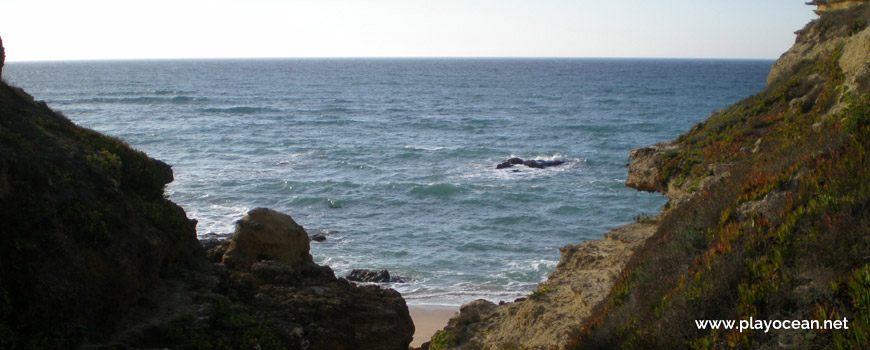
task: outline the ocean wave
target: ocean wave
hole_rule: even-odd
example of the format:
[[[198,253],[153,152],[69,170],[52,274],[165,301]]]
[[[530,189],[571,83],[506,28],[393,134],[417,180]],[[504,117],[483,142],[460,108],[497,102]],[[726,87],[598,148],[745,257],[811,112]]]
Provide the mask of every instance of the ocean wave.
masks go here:
[[[198,109],[197,112],[208,113],[231,114],[245,114],[243,115],[266,113],[279,112],[280,110],[272,108],[262,107],[240,106],[235,107],[221,108],[208,108]]]
[[[79,103],[119,104],[157,104],[166,103],[181,104],[206,100],[205,98],[200,98],[192,96],[182,95],[175,95],[170,97],[162,96],[141,96],[119,97],[96,97],[80,99],[76,99],[70,102]]]
[[[177,95],[190,94],[197,93],[194,91],[179,90],[169,89],[160,89],[156,90],[152,90],[151,93],[155,95]]]
[[[450,291],[435,291],[417,292],[403,291],[402,286],[392,286],[392,288],[400,292],[409,305],[428,305],[459,306],[478,299],[482,299],[497,303],[503,301],[511,301],[526,296],[531,292],[532,288],[527,291],[478,291],[472,290],[464,291],[460,290]]]
[[[518,215],[514,216],[505,216],[487,220],[485,221],[494,225],[513,225],[523,223],[527,224],[531,223],[533,224],[543,222],[540,218],[536,216],[526,215]]]
[[[180,104],[182,104],[192,102],[198,100],[198,98],[192,96],[176,95],[171,97],[169,101],[173,103]]]
[[[548,212],[555,215],[573,215],[582,214],[583,210],[582,208],[570,205],[563,205],[549,210]]]
[[[289,203],[293,205],[312,206],[324,206],[331,209],[339,209],[344,206],[344,202],[340,200],[329,197],[294,197]]]
[[[459,194],[466,190],[460,185],[445,183],[433,183],[431,184],[414,186],[410,191],[410,193],[418,196],[448,197]]]
[[[345,113],[351,111],[350,109],[343,107],[326,107],[328,108],[318,109],[313,112],[317,114],[338,113]]]
[[[445,149],[445,147],[435,146],[425,146],[405,145],[404,148],[416,151],[427,151],[431,152],[443,150]]]
[[[189,218],[198,220],[197,227],[198,236],[201,238],[211,233],[223,234],[235,232],[235,222],[239,220],[246,215],[249,210],[247,206],[216,204],[212,204],[206,208],[202,208],[195,206],[185,206]]]
[[[165,97],[145,96],[140,96],[136,97],[100,97],[81,99],[74,100],[77,103],[96,103],[119,104],[149,104],[170,102],[170,99]]]

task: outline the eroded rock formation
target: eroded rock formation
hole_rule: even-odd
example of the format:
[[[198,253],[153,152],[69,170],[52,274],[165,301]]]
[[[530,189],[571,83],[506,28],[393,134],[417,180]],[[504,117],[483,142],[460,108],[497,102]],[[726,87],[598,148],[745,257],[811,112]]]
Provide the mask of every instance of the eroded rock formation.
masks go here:
[[[234,236],[222,242],[213,241],[208,255],[197,240],[194,221],[188,219],[182,209],[164,197],[163,186],[173,180],[171,167],[127,146],[122,141],[79,127],[22,91],[0,82],[0,219],[2,223],[0,257],[0,349],[82,348],[95,349],[185,348],[190,349],[407,349],[415,329],[400,293],[375,286],[357,286],[335,276],[330,268],[316,265],[310,256],[308,234],[288,216],[268,209],[255,209],[240,221]]]

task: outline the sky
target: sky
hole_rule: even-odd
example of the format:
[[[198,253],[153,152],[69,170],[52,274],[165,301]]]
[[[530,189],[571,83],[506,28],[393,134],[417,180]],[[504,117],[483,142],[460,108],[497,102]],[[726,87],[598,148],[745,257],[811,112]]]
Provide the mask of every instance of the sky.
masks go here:
[[[608,57],[776,59],[794,43],[794,32],[816,17],[806,0],[643,0],[218,0],[4,0],[0,14],[0,31],[8,61],[179,58],[372,57]]]

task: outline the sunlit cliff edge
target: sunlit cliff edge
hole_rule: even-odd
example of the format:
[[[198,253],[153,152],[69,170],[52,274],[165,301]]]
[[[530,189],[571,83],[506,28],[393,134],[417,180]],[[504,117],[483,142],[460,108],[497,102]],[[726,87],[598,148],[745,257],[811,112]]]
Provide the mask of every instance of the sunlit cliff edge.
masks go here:
[[[794,46],[772,66],[766,90],[713,114],[676,140],[631,150],[626,184],[638,190],[660,192],[670,199],[660,215],[651,218],[639,217],[636,222],[607,232],[603,239],[561,248],[562,258],[554,273],[529,296],[500,306],[481,300],[463,306],[459,314],[423,348],[434,349],[485,349],[752,348],[870,348],[870,112],[870,6],[867,1],[812,1],[820,17],[798,31]],[[751,320],[848,320],[849,330],[723,330],[698,329],[695,320]]]

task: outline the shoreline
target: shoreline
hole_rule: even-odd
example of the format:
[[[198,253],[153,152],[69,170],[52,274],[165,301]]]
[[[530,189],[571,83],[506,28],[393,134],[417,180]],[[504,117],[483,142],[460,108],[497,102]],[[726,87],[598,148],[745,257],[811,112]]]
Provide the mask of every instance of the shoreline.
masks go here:
[[[409,312],[414,324],[415,328],[413,339],[410,346],[415,348],[420,346],[425,342],[430,341],[434,334],[445,327],[450,319],[458,314],[459,310],[459,306],[452,306],[433,304],[420,304],[418,305],[408,305]]]

